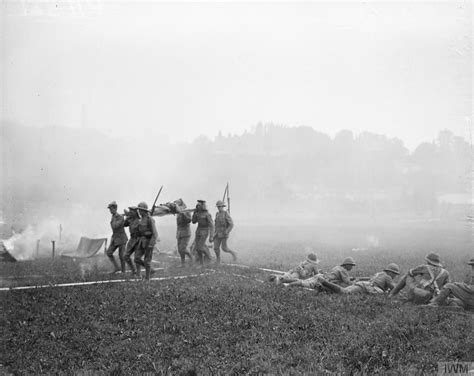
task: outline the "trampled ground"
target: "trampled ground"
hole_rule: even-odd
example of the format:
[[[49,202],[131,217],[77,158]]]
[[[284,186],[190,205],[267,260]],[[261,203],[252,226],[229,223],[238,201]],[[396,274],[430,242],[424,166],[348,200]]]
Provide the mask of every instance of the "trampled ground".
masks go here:
[[[387,300],[384,296],[353,296],[317,295],[312,291],[291,289],[260,282],[266,280],[268,273],[258,269],[254,265],[285,269],[304,258],[307,245],[312,244],[322,260],[321,267],[326,270],[345,255],[352,255],[359,263],[353,275],[370,275],[392,261],[398,262],[406,272],[409,266],[421,263],[426,252],[432,250],[431,243],[436,244],[455,280],[462,280],[468,270],[462,262],[468,258],[470,241],[467,237],[460,240],[459,232],[441,232],[439,238],[427,237],[424,248],[420,233],[414,233],[412,241],[405,232],[404,241],[415,243],[412,249],[393,242],[385,245],[393,252],[372,249],[348,254],[347,248],[328,245],[325,251],[320,243],[311,243],[310,236],[299,243],[291,241],[247,240],[241,234],[233,244],[240,243],[240,263],[253,265],[249,268],[226,265],[205,270],[176,268],[175,260],[161,256],[157,257],[164,269],[156,272],[154,277],[190,276],[182,279],[166,279],[145,283],[134,281],[106,284],[69,287],[58,287],[0,292],[4,304],[2,344],[2,368],[17,374],[161,374],[302,374],[307,373],[378,374],[436,374],[437,361],[474,361],[474,335],[473,316],[447,311],[417,307]],[[3,286],[43,284],[47,282],[62,282],[118,279],[105,273],[109,267],[101,255],[94,263],[91,259],[86,264],[68,259],[40,260],[0,266]],[[443,249],[448,242],[454,251],[443,255]],[[35,278],[21,278],[33,274]]]

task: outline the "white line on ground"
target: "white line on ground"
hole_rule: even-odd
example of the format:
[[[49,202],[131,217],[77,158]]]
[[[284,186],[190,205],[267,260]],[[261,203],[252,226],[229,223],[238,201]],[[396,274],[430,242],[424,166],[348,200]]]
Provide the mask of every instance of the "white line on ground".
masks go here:
[[[284,274],[284,272],[283,271],[270,269],[264,268],[254,267],[257,269],[262,271],[280,274]],[[223,265],[232,266],[243,268],[247,268],[248,269],[253,267],[251,266],[242,264],[226,263],[222,263]],[[179,259],[179,257],[170,255],[168,254],[162,253],[161,255],[168,257],[173,258]],[[160,263],[159,261],[153,260],[151,262]]]
[[[228,273],[234,276],[246,279],[248,279],[262,283],[266,283],[265,282],[259,279],[254,278],[238,274],[234,273]]]
[[[16,279],[35,278],[42,278],[61,277],[65,275],[50,275],[44,274],[46,275],[29,275],[9,276],[0,276],[0,279]],[[96,274],[108,275],[106,274],[110,275],[115,274],[112,272],[99,272]],[[155,271],[159,270],[163,270],[166,268],[154,268]],[[127,273],[132,273],[130,272],[132,271],[128,270],[124,272]],[[121,274],[116,274],[119,275],[124,273],[119,273]]]
[[[263,268],[256,267],[256,269],[267,272],[270,272],[280,274],[284,274],[284,272],[283,271],[275,270],[271,269]],[[225,264],[225,265],[238,267],[245,268],[252,268],[251,266],[240,264],[236,264],[228,263],[230,264]]]
[[[35,286],[22,286],[12,287],[0,288],[0,291],[20,290],[35,289],[47,288],[54,287],[69,287],[89,285],[95,285],[112,283],[135,282],[142,282],[141,280],[135,279],[122,279],[120,280],[111,280],[97,281],[79,282],[73,283],[55,284]],[[166,277],[162,277],[150,278],[150,281],[159,281],[177,279],[184,279],[194,277],[198,277],[213,274],[209,272],[207,273],[178,276]]]

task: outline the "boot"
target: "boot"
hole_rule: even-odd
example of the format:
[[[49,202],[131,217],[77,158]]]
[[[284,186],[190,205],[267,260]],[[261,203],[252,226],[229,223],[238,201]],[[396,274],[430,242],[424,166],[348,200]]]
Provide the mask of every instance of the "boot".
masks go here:
[[[132,275],[135,275],[136,273],[136,271],[135,266],[131,260],[127,260],[127,263],[131,271]]]
[[[120,261],[121,265],[121,269],[122,273],[125,273],[126,271],[126,263],[124,259],[121,259]]]
[[[110,260],[114,267],[114,271],[111,273],[115,273],[121,270],[114,256],[112,255],[110,256],[108,256]]]
[[[151,266],[147,266],[149,265],[145,266],[145,278],[148,282],[150,280],[151,270]]]
[[[185,256],[184,254],[180,256],[181,258],[181,268],[184,268],[185,266]]]
[[[220,264],[220,250],[215,250],[216,259],[215,264],[218,264],[216,265]]]

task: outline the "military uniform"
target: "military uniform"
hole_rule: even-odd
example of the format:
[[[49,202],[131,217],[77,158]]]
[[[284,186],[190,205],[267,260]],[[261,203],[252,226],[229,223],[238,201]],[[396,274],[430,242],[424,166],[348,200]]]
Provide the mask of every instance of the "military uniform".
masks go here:
[[[316,264],[311,263],[306,260],[293,269],[285,273],[281,276],[279,276],[280,283],[290,283],[299,280],[305,280],[314,276],[315,275],[319,274],[319,270]]]
[[[319,274],[318,264],[319,262],[315,254],[309,254],[306,260],[302,262],[297,266],[282,275],[273,275],[269,277],[270,281],[278,283],[290,283],[302,280],[310,279],[312,277]]]
[[[420,265],[410,270],[399,282],[391,292],[390,297],[394,296],[405,287],[407,287],[407,300],[417,304],[424,304],[429,302],[432,298],[438,294],[443,286],[450,282],[450,276],[448,271],[442,268],[437,254],[431,253],[424,258],[429,262],[426,264]]]
[[[143,213],[138,223],[138,244],[135,252],[135,256],[134,260],[137,268],[137,275],[140,276],[141,266],[145,267],[146,274],[145,278],[149,281],[151,272],[151,264],[154,246],[159,239],[154,220],[149,214],[148,208],[145,203],[140,203],[138,207]]]
[[[178,252],[180,256],[183,265],[185,261],[185,256],[187,255],[192,259],[191,255],[187,249],[191,236],[191,230],[190,225],[192,217],[190,213],[186,212],[187,213],[181,213],[177,214],[176,220],[177,224],[177,231],[176,235],[177,241]]]
[[[113,232],[111,239],[110,244],[107,250],[106,249],[106,254],[113,264],[115,268],[115,271],[120,271],[125,272],[125,251],[126,245],[128,238],[125,232],[124,225],[124,219],[123,215],[116,213],[112,215],[110,224]],[[119,249],[119,258],[121,263],[121,267],[119,267],[114,257],[114,253],[117,248]]]
[[[227,241],[229,234],[232,230],[234,226],[233,221],[230,215],[227,211],[220,211],[216,213],[215,222],[214,245],[214,249],[216,256],[216,261],[220,263],[220,248],[223,251],[232,255],[234,261],[236,260],[236,256],[235,252],[228,248]],[[224,203],[220,205],[225,206]],[[218,202],[219,205],[221,202]]]
[[[319,292],[325,291],[326,292],[334,292],[334,290],[351,285],[351,280],[348,271],[343,265],[349,265],[354,266],[355,264],[354,260],[350,256],[344,260],[342,264],[334,267],[330,272],[324,274],[322,273],[318,273],[311,277],[304,280],[292,283],[290,286],[300,286],[315,289]],[[329,286],[324,286],[326,282]],[[334,289],[331,286],[336,286]]]
[[[384,271],[376,274],[368,281],[360,281],[356,282],[352,285],[346,287],[342,287],[337,285],[330,282],[323,282],[324,286],[329,288],[333,291],[337,293],[352,294],[362,293],[369,294],[380,294],[384,293],[393,289],[394,285],[392,277]]]
[[[469,282],[463,283],[457,282],[451,283],[447,283],[441,290],[438,296],[432,299],[429,305],[436,307],[442,305],[447,305],[461,308],[469,310],[474,310],[474,258],[467,263],[472,267],[471,277]]]
[[[324,279],[330,282],[338,285],[344,287],[351,285],[351,281],[349,273],[342,265],[339,265],[334,267],[331,271],[325,274],[324,275]]]
[[[129,266],[131,271],[135,274],[136,272],[135,266],[131,260],[131,256],[135,251],[138,245],[139,241],[139,227],[140,219],[137,214],[131,217],[126,217],[124,225],[125,227],[129,227],[130,237],[126,247],[125,258],[124,256],[126,262]]]
[[[202,266],[205,255],[209,253],[206,241],[209,235],[212,242],[212,237],[214,233],[214,224],[211,216],[206,209],[200,209],[194,211],[192,218],[192,222],[193,224],[197,223],[198,225],[195,235],[195,244],[198,260]]]

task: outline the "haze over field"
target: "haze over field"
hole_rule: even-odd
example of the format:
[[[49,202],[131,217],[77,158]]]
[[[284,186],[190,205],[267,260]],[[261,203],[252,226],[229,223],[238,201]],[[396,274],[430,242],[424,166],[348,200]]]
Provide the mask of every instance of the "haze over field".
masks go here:
[[[408,3],[229,3],[95,2],[61,3],[4,1],[2,5],[1,70],[1,204],[4,237],[10,235],[10,227],[51,229],[59,224],[76,235],[101,236],[109,234],[107,202],[117,200],[121,209],[145,199],[150,206],[159,186],[165,186],[160,203],[182,197],[191,208],[202,197],[212,204],[221,198],[227,181],[231,187],[232,214],[238,223],[289,225],[359,221],[373,223],[412,219],[463,220],[470,211],[471,197],[472,35],[472,6],[470,2]],[[174,217],[160,218],[159,225],[173,225]]]

